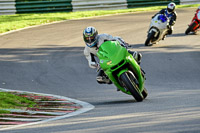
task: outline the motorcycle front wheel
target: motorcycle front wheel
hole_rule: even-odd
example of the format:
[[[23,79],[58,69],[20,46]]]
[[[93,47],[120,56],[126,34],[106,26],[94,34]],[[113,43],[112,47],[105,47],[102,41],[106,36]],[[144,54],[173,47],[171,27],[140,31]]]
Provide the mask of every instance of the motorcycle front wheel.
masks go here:
[[[196,23],[193,23],[186,29],[185,34],[188,35],[192,30],[193,32],[193,29],[196,25]]]
[[[124,85],[127,90],[128,88],[128,90],[135,99],[138,103],[139,102],[143,101],[143,97],[141,93],[140,94],[139,89],[137,83],[138,82],[134,75],[131,71],[127,71],[129,72],[125,72],[120,75],[120,78]]]
[[[148,36],[145,42],[145,46],[150,46],[150,43],[153,38],[155,34],[155,32],[153,31],[149,33],[148,32]]]
[[[145,87],[143,91],[142,90],[143,99],[145,99],[148,95],[148,93]]]

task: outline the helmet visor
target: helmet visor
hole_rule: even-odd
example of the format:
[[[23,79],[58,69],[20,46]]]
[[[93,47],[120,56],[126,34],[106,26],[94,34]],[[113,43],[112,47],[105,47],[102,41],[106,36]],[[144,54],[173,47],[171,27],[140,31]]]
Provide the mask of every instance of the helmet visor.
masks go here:
[[[168,12],[173,12],[173,9],[168,8],[168,10],[167,8]]]
[[[91,44],[92,43],[95,41],[95,37],[93,36],[91,37],[85,37],[85,40],[86,42]]]

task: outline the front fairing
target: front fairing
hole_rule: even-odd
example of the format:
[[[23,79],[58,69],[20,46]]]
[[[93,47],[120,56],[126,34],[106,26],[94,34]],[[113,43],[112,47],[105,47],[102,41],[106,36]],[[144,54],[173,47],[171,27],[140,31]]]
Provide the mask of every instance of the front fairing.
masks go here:
[[[107,69],[112,67],[116,65],[125,58],[127,53],[127,49],[121,46],[118,41],[107,41],[105,42],[100,46],[98,51],[97,54],[98,57],[100,61],[99,61],[101,68],[105,71]]]
[[[151,21],[150,27],[155,27],[159,29],[166,29],[169,22],[169,19],[166,17],[165,19],[164,15],[160,14],[159,14],[155,16]]]
[[[127,94],[130,94],[130,92],[126,90],[123,86],[121,86],[118,80],[118,79],[122,73],[128,71],[128,70],[135,71],[133,72],[137,75],[139,83],[139,88],[141,93],[144,87],[144,79],[141,74],[140,67],[135,60],[132,55],[128,52],[126,48],[122,47],[117,41],[105,41],[99,48],[99,49],[97,53],[98,59],[99,57],[100,62],[99,62],[101,67],[112,82],[123,92]]]
[[[190,22],[190,26],[194,23],[196,23],[196,26],[194,28],[195,31],[198,27],[199,29],[200,23],[200,11],[196,13],[191,23]]]

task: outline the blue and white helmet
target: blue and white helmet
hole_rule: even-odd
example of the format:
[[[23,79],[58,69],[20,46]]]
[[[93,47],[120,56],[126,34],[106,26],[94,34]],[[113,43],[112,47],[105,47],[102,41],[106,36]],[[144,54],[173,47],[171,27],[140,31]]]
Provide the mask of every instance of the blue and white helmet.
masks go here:
[[[97,45],[97,40],[98,32],[94,27],[90,26],[86,28],[85,28],[83,32],[83,38],[85,42],[88,47],[93,47]]]

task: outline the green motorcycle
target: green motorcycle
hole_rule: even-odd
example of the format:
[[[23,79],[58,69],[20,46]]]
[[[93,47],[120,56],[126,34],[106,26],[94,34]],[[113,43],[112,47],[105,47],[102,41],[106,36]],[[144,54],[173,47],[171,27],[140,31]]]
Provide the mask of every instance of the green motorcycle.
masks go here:
[[[105,72],[106,76],[110,79],[115,86],[123,92],[127,94],[132,95],[135,99],[136,101],[140,102],[147,97],[148,93],[145,87],[144,86],[145,77],[143,72],[138,64],[131,54],[129,53],[127,49],[121,46],[118,41],[105,41],[99,48],[97,55],[99,59],[99,63],[101,68]]]

